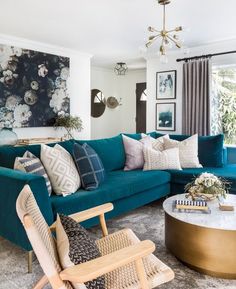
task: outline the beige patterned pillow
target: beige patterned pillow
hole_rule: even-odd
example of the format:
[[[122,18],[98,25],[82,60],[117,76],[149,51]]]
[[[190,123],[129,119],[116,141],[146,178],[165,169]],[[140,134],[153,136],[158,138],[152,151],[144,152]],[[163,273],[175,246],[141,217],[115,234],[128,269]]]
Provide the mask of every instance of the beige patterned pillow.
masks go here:
[[[151,148],[145,147],[144,148],[144,156],[145,162],[143,171],[144,170],[165,170],[172,169],[181,170],[181,167],[179,157],[179,149],[177,148],[170,149],[162,151],[162,152]]]
[[[53,190],[57,195],[62,195],[64,196],[69,195],[77,191],[81,184],[79,175],[76,168],[73,160],[69,152],[59,145],[57,143],[54,147],[50,147],[46,145],[41,145],[41,160],[45,168],[51,182]]]
[[[198,154],[198,135],[196,134],[180,142],[175,140],[169,139],[164,139],[164,145],[165,149],[178,148],[179,148],[179,152],[180,162],[182,168],[200,168],[203,166],[199,163]]]
[[[163,151],[165,150],[164,141],[165,139],[169,139],[169,135],[167,135],[169,134],[165,135],[154,140],[153,144],[152,145],[153,149],[157,150],[162,152]]]
[[[149,138],[149,140],[152,144],[152,148],[156,150],[161,151],[165,150],[164,143],[164,139],[169,139],[169,135],[167,134],[163,136],[156,139],[150,136],[143,133],[142,132],[141,136],[143,140]]]

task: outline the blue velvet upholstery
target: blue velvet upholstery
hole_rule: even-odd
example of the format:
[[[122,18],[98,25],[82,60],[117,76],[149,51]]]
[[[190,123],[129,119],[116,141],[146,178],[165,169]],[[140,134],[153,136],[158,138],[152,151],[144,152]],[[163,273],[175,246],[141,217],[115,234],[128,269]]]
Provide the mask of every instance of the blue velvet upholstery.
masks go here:
[[[108,202],[114,202],[114,203],[118,200],[131,197],[131,196],[142,192],[146,190],[150,190],[156,188],[157,192],[160,185],[164,185],[169,183],[170,179],[169,173],[162,171],[154,171],[144,172],[141,170],[124,172],[126,171],[120,171],[109,172],[106,179],[102,185],[97,189],[92,191],[88,191],[80,190],[76,193],[71,195],[64,198],[55,195],[51,196],[52,208],[55,216],[57,212],[65,214],[68,214]],[[129,206],[124,206],[123,210],[125,211],[129,210]],[[145,199],[145,194],[143,195],[144,199]]]
[[[123,169],[125,162],[125,155],[123,143],[121,135],[112,138],[87,141],[75,141],[77,143],[82,144],[86,142],[95,150],[101,159],[107,172],[106,180],[98,188],[93,191],[80,190],[74,194],[66,197],[53,195],[49,198],[45,181],[43,177],[9,169],[13,167],[15,157],[23,155],[26,150],[30,151],[39,158],[40,152],[40,145],[20,147],[0,147],[0,168],[0,196],[1,200],[0,205],[0,235],[17,245],[27,250],[31,249],[28,239],[16,213],[15,203],[19,193],[25,184],[29,184],[31,188],[42,213],[49,225],[54,221],[57,213],[70,214],[99,205],[106,202],[112,202],[114,205],[114,211],[108,213],[107,217],[110,218],[166,196],[170,193],[182,193],[185,184],[203,171],[207,171],[223,177],[232,182],[232,188],[230,192],[236,194],[236,164],[222,166],[224,160],[229,159],[232,163],[236,158],[236,148],[233,156],[233,149],[223,149],[223,136],[199,137],[199,155],[200,161],[205,165],[210,162],[211,167],[205,167],[201,169],[185,169],[181,171],[140,171],[142,170],[124,172]],[[73,149],[74,141],[67,141],[59,143],[71,153]],[[90,226],[98,223],[98,217],[86,222],[84,226]],[[141,134],[127,134],[135,139],[141,139]],[[188,136],[170,136],[181,141]],[[161,135],[152,131],[151,136],[156,137]],[[226,152],[229,151],[228,158]]]
[[[9,168],[13,168],[15,159],[17,157],[22,157],[24,153],[28,150],[29,151],[37,157],[40,158],[40,145],[32,145],[28,146],[11,147],[13,146],[0,146],[0,166]],[[72,154],[73,148],[73,141],[69,140],[70,141],[65,141],[57,143],[59,144],[69,152]],[[51,146],[53,146],[56,144],[54,143],[50,144],[47,145]]]
[[[123,136],[119,135],[118,136],[110,138],[95,140],[88,140],[84,141],[78,140],[74,141],[76,142],[82,145],[82,144],[86,143],[94,149],[99,156],[103,164],[105,169],[108,171],[118,170],[124,168],[125,162],[125,154],[122,137]]]
[[[230,182],[231,182],[231,186],[230,193],[235,194],[236,194],[236,164],[230,164],[220,168],[206,167],[202,168],[184,169],[181,171],[175,170],[171,170],[167,171],[170,172],[171,176],[171,189],[172,193],[178,193],[183,192],[184,185],[191,181],[200,174],[204,172],[207,172],[215,174],[217,176],[222,177],[226,179]]]
[[[16,210],[16,200],[18,196],[24,185],[28,184],[33,192],[37,202],[44,217],[48,224],[52,224],[53,220],[53,214],[51,205],[49,199],[48,191],[46,185],[44,177],[31,174],[6,168],[0,167],[0,200],[0,235],[27,250],[31,249],[29,242],[24,229],[17,215]]]

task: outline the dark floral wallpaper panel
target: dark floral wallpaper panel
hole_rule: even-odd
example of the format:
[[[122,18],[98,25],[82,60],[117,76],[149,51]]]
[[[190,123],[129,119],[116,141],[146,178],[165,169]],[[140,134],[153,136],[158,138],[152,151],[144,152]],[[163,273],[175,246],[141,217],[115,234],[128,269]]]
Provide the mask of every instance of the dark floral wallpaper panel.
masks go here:
[[[56,115],[62,115],[69,114],[70,110],[70,101],[68,91],[69,67],[69,58],[20,48],[12,46],[0,45],[0,127],[7,127],[11,128],[18,127],[32,127],[53,126]]]

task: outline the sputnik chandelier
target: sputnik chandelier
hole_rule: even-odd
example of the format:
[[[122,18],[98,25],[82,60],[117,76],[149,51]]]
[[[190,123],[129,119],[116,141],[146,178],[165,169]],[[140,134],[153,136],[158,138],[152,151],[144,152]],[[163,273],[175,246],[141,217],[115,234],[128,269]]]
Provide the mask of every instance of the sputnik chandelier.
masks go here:
[[[167,30],[166,25],[166,5],[170,3],[172,1],[170,0],[158,0],[158,4],[163,5],[163,25],[162,30],[158,30],[153,27],[148,27],[148,31],[156,34],[150,35],[147,44],[146,42],[146,47],[149,48],[157,39],[161,39],[161,44],[159,49],[160,53],[160,60],[163,64],[168,62],[167,54],[166,56],[166,51],[168,48],[172,48],[173,44],[178,48],[182,48],[182,44],[179,36],[178,33],[179,32],[183,31],[183,26],[177,26],[176,28],[169,30]]]

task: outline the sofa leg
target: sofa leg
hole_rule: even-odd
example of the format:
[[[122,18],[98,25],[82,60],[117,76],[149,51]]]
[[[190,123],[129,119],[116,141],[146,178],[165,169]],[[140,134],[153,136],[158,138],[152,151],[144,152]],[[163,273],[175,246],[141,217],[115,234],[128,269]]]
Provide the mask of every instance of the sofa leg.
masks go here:
[[[32,273],[32,265],[33,255],[33,251],[29,251],[28,254],[27,258],[28,262],[28,273]]]

